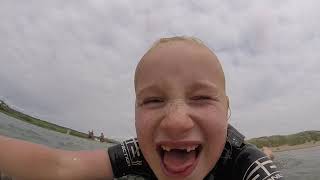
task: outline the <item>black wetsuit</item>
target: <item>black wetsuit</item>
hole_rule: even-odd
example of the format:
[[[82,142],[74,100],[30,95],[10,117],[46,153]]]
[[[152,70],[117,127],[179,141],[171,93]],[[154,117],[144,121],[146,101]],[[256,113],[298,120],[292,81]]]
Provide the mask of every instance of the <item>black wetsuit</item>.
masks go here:
[[[228,135],[225,147],[223,152],[217,164],[213,170],[209,174],[204,180],[282,180],[285,178],[283,176],[272,160],[269,159],[266,155],[253,145],[244,143],[244,136],[240,133],[234,128],[229,124],[228,131]]]
[[[246,144],[244,141],[244,136],[229,124],[226,143],[222,154],[216,165],[205,178],[205,180],[284,180],[283,176],[272,161],[267,156],[254,146],[250,144]],[[113,173],[116,178],[122,177],[128,175],[141,176],[148,180],[153,180],[157,179],[147,163],[144,159],[136,139],[131,139],[109,148],[108,151],[112,167]],[[11,180],[11,178],[0,173],[0,180]]]
[[[284,180],[283,176],[276,166],[266,155],[253,145],[245,143],[243,135],[230,125],[229,125],[225,147],[221,156],[216,165],[205,178],[205,180]],[[121,177],[125,175],[136,175],[144,177],[146,179],[156,179],[154,174],[143,157],[139,149],[137,139],[133,139],[124,142],[119,145],[109,148],[109,155],[115,177]]]

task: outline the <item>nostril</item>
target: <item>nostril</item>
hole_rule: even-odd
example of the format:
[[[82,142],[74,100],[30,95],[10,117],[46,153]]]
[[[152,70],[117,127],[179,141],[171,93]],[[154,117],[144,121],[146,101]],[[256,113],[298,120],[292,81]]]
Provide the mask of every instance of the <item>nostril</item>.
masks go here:
[[[182,139],[189,136],[194,128],[194,126],[193,125],[189,126],[185,124],[183,125],[177,125],[175,126],[171,124],[169,125],[164,124],[166,125],[161,126],[160,128],[163,134],[169,138],[174,139],[172,140],[178,139]]]
[[[191,117],[184,115],[171,114],[166,116],[162,119],[162,120],[160,124],[160,128],[168,130],[176,131],[180,133],[182,131],[186,131],[192,129],[195,125],[195,124]]]

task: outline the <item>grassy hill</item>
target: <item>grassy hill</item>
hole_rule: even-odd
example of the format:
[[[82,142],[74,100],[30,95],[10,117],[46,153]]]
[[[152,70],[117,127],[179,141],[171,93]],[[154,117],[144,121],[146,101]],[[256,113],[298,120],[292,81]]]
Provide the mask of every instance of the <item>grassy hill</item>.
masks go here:
[[[285,145],[293,146],[302,144],[310,142],[315,143],[318,141],[320,141],[320,131],[303,131],[305,132],[300,132],[295,134],[287,135],[277,135],[261,137],[257,138],[253,138],[247,141],[250,143],[254,144],[258,147],[260,148],[264,146],[271,147],[277,147]]]
[[[36,118],[18,111],[14,109],[7,105],[4,101],[0,100],[0,112],[1,112],[15,118],[32,124],[46,129],[55,131],[66,134],[69,130],[69,134],[75,136],[83,138],[87,138],[88,136],[88,134],[74,130],[73,129],[57,125],[58,124],[51,123],[47,121]],[[117,141],[111,139],[105,138],[107,143],[117,143]]]

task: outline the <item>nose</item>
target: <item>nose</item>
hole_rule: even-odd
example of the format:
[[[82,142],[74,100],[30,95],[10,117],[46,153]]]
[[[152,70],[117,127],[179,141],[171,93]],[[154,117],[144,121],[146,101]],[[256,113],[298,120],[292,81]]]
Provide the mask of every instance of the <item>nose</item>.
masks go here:
[[[161,121],[160,126],[161,130],[168,136],[173,139],[177,139],[185,137],[191,130],[194,126],[194,122],[192,119],[188,114],[188,106],[183,102],[179,101],[177,102],[173,102],[168,104],[166,108],[166,112],[165,115]]]

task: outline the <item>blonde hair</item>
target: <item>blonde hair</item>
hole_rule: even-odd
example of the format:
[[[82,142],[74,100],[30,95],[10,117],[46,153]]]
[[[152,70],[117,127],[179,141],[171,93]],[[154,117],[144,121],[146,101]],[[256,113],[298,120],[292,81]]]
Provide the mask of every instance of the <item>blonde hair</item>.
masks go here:
[[[152,45],[146,52],[138,63],[136,67],[134,78],[134,84],[136,84],[136,74],[140,66],[141,61],[143,58],[145,56],[160,45],[166,43],[181,41],[185,41],[193,43],[200,46],[205,47],[211,51],[201,40],[195,37],[189,36],[174,36],[172,37],[167,37],[161,38],[155,41]]]
[[[173,36],[175,37],[170,37],[160,38],[159,40],[155,41],[151,47],[147,52],[146,54],[152,50],[153,49],[160,45],[160,44],[173,42],[180,41],[187,41],[192,42],[198,45],[202,46],[207,47],[201,40],[195,37],[191,36]]]
[[[172,37],[167,37],[161,38],[155,41],[151,47],[146,52],[138,63],[136,67],[134,78],[134,84],[136,84],[136,74],[140,66],[141,60],[148,54],[153,50],[162,44],[167,43],[175,42],[180,41],[185,41],[193,43],[197,45],[205,48],[212,52],[213,55],[215,55],[213,51],[205,45],[205,43],[201,40],[195,37],[191,36],[174,36]],[[224,73],[221,67],[221,69],[223,74],[225,74]],[[221,66],[220,61],[219,64]]]

